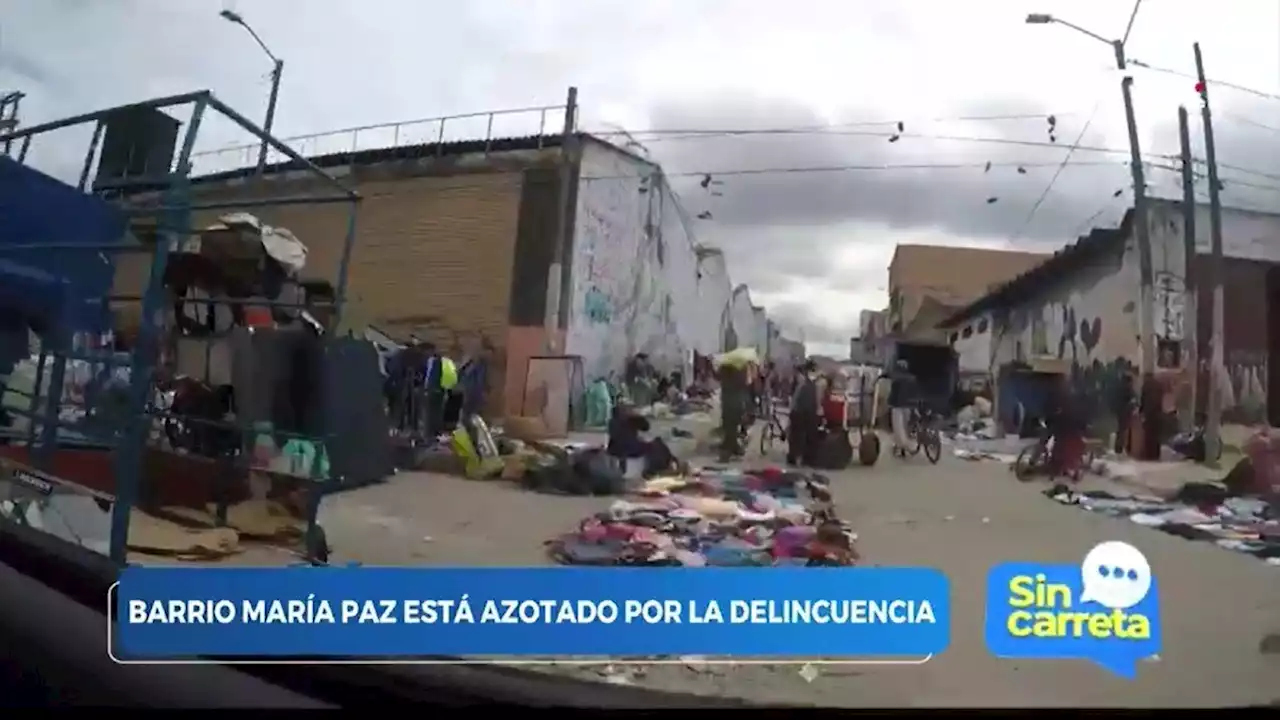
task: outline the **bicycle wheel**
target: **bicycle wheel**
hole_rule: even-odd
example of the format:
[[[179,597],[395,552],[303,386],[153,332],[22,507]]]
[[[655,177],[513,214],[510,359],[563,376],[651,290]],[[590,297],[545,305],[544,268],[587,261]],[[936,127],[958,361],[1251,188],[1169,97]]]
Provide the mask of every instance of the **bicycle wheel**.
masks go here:
[[[921,430],[917,425],[909,428],[907,435],[907,445],[903,448],[905,453],[910,456],[918,455],[921,449]]]
[[[1027,482],[1033,479],[1043,463],[1044,447],[1042,443],[1035,443],[1024,448],[1017,457],[1012,468],[1016,478],[1020,481]]]
[[[941,441],[940,434],[934,429],[930,428],[924,431],[924,436],[921,441],[921,445],[926,457],[931,463],[936,465],[940,460],[941,454]]]
[[[773,436],[771,423],[765,423],[761,429],[759,443],[759,448],[761,456],[766,456],[772,447]]]

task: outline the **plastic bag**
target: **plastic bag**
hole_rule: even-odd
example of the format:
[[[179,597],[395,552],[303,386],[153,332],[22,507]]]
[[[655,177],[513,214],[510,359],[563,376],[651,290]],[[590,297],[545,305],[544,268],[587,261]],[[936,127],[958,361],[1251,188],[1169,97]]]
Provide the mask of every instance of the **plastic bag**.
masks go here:
[[[288,461],[288,473],[299,477],[316,478],[327,478],[329,471],[329,462],[323,445],[307,440],[295,438],[288,440],[282,450],[282,454]]]

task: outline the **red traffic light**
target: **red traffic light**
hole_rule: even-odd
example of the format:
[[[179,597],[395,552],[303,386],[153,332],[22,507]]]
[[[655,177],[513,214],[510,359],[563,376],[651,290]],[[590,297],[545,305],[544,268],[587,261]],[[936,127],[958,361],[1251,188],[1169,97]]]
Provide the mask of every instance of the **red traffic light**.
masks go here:
[[[1206,92],[1206,87],[1205,83],[1201,82],[1197,82],[1195,85],[1195,89],[1197,93],[1202,95]]]

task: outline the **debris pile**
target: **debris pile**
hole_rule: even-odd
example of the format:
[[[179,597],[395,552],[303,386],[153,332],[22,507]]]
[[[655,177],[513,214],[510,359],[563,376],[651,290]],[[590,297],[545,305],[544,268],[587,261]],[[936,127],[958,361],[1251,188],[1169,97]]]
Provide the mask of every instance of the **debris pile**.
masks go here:
[[[558,563],[578,565],[705,566],[850,566],[856,564],[855,533],[834,515],[827,478],[820,475],[783,471],[777,468],[749,471],[709,468],[680,477],[660,477],[647,481],[637,491],[615,502],[608,510],[585,519],[577,530],[548,541],[548,555]]]

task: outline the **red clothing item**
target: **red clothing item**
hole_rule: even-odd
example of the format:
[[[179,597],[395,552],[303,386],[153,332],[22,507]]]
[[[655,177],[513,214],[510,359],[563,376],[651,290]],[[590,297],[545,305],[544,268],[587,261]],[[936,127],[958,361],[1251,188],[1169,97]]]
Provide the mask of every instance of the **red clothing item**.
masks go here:
[[[1059,473],[1070,476],[1075,474],[1080,468],[1087,445],[1085,438],[1082,434],[1075,433],[1055,434],[1051,460]]]
[[[840,397],[829,396],[823,401],[822,408],[822,415],[828,426],[835,427],[844,427],[847,419],[847,399]]]
[[[248,327],[272,327],[274,323],[270,308],[256,307],[248,305],[244,307],[244,314],[245,322]]]

